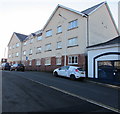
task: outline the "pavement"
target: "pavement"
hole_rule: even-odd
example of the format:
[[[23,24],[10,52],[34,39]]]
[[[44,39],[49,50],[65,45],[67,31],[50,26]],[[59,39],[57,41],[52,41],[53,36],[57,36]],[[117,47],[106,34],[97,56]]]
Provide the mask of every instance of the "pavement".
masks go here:
[[[92,83],[94,83],[102,86],[109,87],[117,89],[120,89],[120,82],[115,82],[103,80],[95,79],[86,79],[85,81]]]

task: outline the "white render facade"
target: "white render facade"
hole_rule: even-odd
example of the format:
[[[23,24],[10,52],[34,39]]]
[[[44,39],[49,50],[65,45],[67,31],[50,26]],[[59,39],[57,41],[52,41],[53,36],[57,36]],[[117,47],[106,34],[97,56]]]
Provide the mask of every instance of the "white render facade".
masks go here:
[[[18,39],[15,34],[18,34],[16,33],[13,34],[10,41],[8,45],[8,62],[12,63],[20,62],[24,64],[25,64],[27,70],[43,70],[50,71],[57,67],[59,67],[65,65],[74,65],[86,68],[86,63],[87,51],[86,47],[107,41],[113,38],[114,37],[118,36],[118,31],[115,24],[110,12],[109,8],[106,2],[103,2],[99,4],[81,12],[79,12],[61,5],[58,5],[45,25],[42,29],[36,32],[29,35],[24,38],[21,42],[19,37]],[[18,41],[19,43],[19,47],[10,49],[10,47],[16,44]],[[16,56],[11,56],[14,55],[16,52]]]

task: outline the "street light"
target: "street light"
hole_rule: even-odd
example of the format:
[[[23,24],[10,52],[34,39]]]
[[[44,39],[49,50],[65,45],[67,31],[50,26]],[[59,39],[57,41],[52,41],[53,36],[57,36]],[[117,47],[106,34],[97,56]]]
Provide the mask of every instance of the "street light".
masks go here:
[[[65,34],[65,38],[64,36],[65,40],[65,44],[64,42],[65,45],[65,49],[64,58],[64,66],[66,66],[66,62],[67,50],[66,40],[67,38],[67,24],[65,24],[65,31],[66,29]],[[66,21],[67,19],[60,14],[58,15],[61,17]]]

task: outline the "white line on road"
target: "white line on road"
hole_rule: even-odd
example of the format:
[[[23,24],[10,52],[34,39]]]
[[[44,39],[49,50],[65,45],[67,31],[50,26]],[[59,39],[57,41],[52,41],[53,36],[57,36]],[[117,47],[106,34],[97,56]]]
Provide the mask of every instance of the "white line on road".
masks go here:
[[[21,77],[23,78],[31,81],[35,83],[40,84],[46,87],[48,87],[61,92],[69,95],[80,99],[88,102],[99,106],[110,110],[115,112],[120,113],[120,110],[116,108],[114,108],[110,106],[97,102],[87,98],[85,98],[81,96],[79,96],[77,95],[66,91],[55,87],[54,86],[50,86],[41,82],[30,79],[26,78],[22,76]]]

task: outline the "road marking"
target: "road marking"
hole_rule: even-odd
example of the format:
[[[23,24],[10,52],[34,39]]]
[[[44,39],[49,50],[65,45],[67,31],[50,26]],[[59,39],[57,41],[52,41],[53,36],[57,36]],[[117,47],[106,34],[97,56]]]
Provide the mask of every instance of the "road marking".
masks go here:
[[[65,94],[67,94],[71,96],[75,97],[88,102],[99,106],[110,110],[115,112],[120,113],[120,110],[116,108],[114,108],[110,106],[103,104],[99,102],[94,101],[90,99],[80,96],[77,95],[64,90],[57,88],[53,86],[50,86],[41,82],[30,79],[23,77],[25,76],[19,76],[25,79],[29,80],[35,83],[40,84],[46,87],[48,87],[61,92]]]

